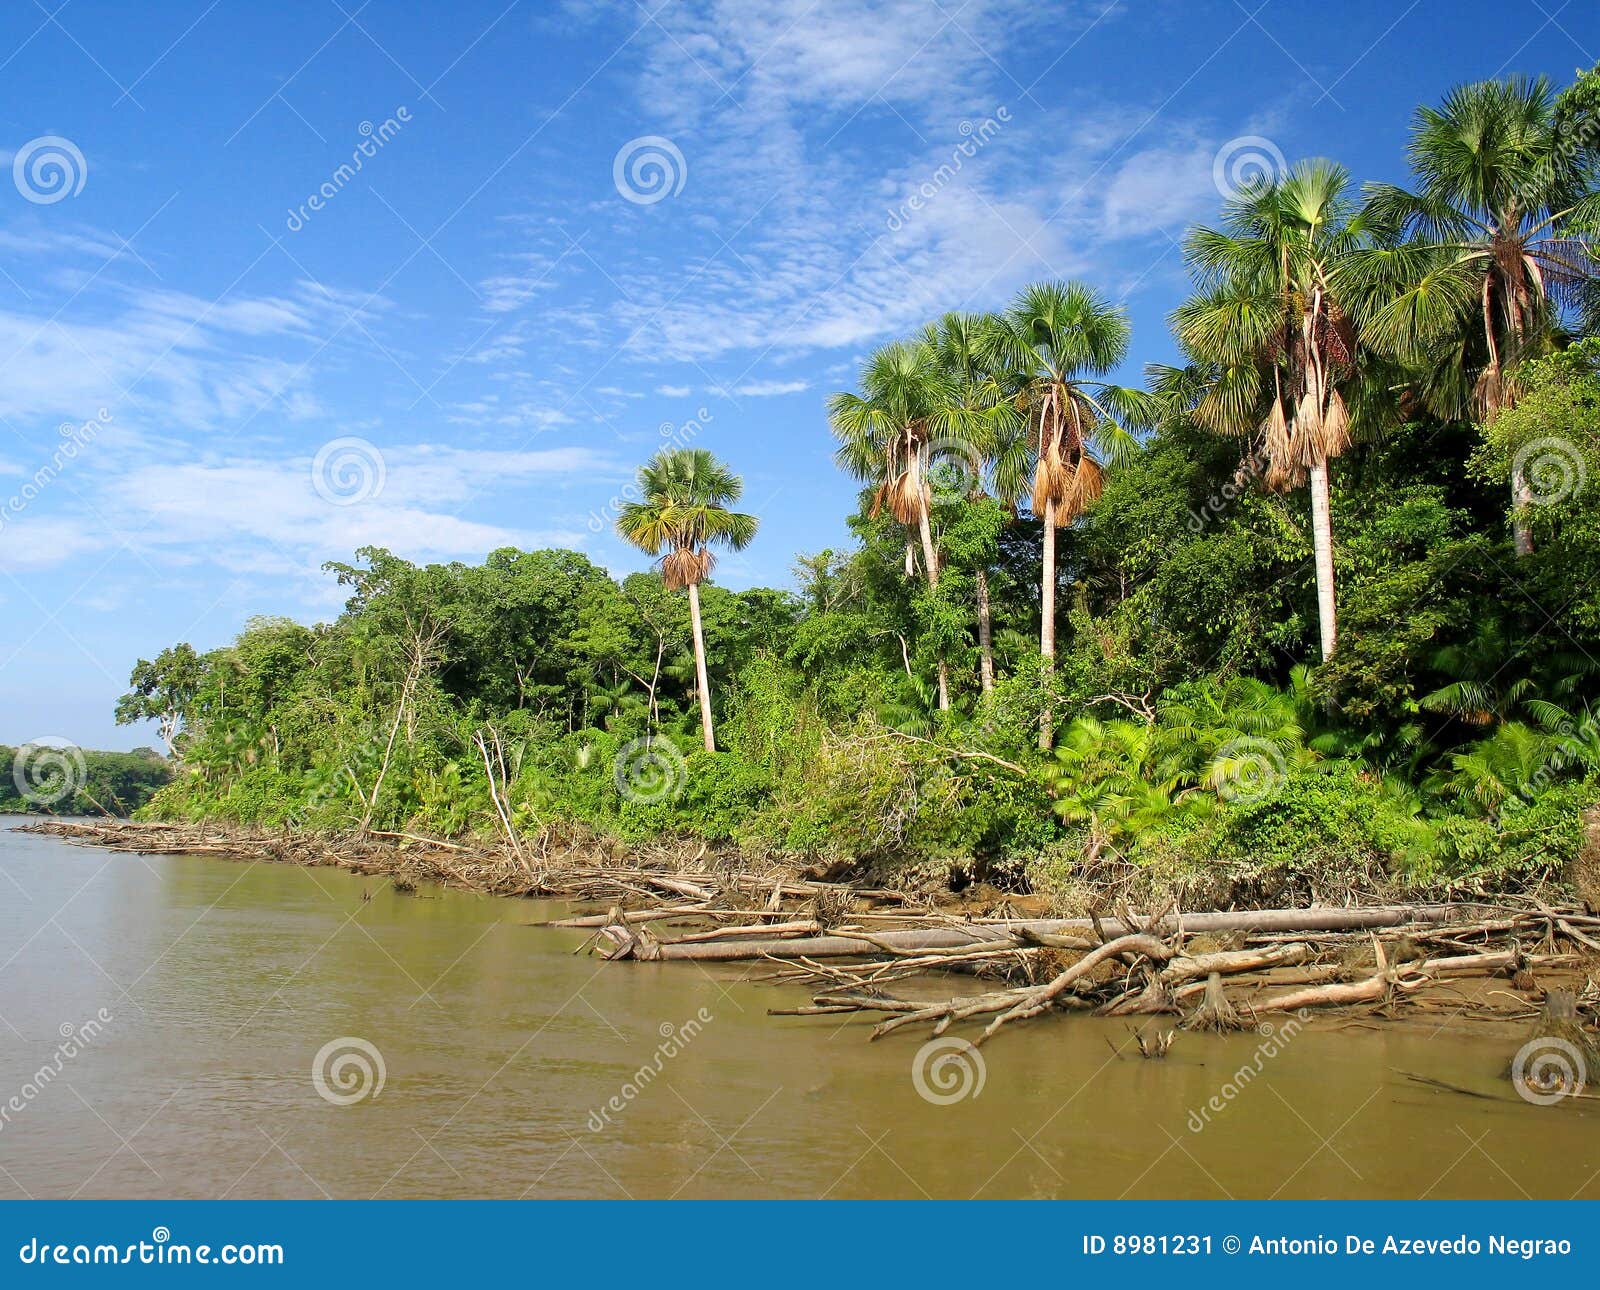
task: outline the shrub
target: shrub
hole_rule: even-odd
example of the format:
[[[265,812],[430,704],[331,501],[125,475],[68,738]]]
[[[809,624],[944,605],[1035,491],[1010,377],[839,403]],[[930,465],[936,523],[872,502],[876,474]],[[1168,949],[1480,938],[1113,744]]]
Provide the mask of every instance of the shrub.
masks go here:
[[[1290,774],[1272,791],[1258,797],[1229,801],[1216,815],[1213,833],[1215,853],[1219,859],[1247,859],[1265,868],[1344,860],[1403,871],[1429,851],[1429,828],[1411,805],[1391,794],[1378,777],[1347,761],[1325,762]]]

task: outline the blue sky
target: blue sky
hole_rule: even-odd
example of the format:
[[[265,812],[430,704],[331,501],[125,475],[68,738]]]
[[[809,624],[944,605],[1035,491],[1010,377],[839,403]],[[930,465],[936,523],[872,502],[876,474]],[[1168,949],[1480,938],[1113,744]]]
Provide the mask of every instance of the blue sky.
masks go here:
[[[1173,355],[1163,320],[1186,285],[1176,244],[1186,223],[1214,215],[1230,175],[1308,155],[1333,155],[1361,178],[1399,178],[1409,113],[1458,82],[1517,70],[1567,79],[1600,56],[1600,16],[1585,2],[1416,0],[1340,4],[959,0],[652,0],[646,4],[485,0],[147,0],[10,0],[0,21],[0,742],[56,735],[103,748],[155,741],[110,719],[132,662],[180,638],[209,649],[263,611],[313,620],[338,612],[338,591],[318,566],[374,542],[418,560],[476,560],[496,545],[574,545],[619,574],[644,565],[609,534],[611,500],[665,436],[710,447],[741,471],[763,528],[753,547],[718,568],[727,585],[787,584],[793,555],[842,542],[855,487],[834,469],[823,404],[872,346],[945,310],[993,308],[1036,277],[1082,277],[1125,303],[1135,324],[1130,372]]]

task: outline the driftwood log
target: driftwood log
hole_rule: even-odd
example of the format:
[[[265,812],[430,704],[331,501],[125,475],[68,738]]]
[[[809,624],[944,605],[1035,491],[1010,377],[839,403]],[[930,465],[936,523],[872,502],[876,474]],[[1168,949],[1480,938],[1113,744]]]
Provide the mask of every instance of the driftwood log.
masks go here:
[[[880,932],[868,936],[839,932],[820,936],[785,939],[760,937],[710,944],[647,940],[615,925],[600,930],[616,949],[607,957],[658,960],[734,961],[773,958],[825,958],[870,955],[891,947],[898,950],[923,951],[967,947],[1001,936],[1031,935],[1037,937],[1096,933],[1097,921],[1088,918],[976,921],[958,926],[919,928]],[[1156,932],[1195,934],[1219,932],[1311,932],[1356,931],[1445,922],[1469,916],[1475,907],[1458,905],[1419,905],[1295,910],[1267,910],[1171,915],[1156,920]],[[1098,931],[1113,938],[1147,930],[1117,918],[1098,919]]]

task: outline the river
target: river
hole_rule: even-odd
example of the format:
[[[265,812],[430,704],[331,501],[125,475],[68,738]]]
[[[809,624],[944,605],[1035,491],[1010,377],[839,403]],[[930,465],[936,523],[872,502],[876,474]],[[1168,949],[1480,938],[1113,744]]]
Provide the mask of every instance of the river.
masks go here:
[[[1569,1102],[1549,1108],[1428,1090],[1395,1073],[1409,1070],[1509,1098],[1502,1072],[1517,1037],[1421,1027],[1281,1030],[1275,1037],[1181,1035],[1165,1061],[1114,1056],[1130,1026],[1074,1016],[1048,1019],[1000,1036],[973,1059],[925,1052],[926,1034],[902,1033],[870,1046],[863,1020],[768,1018],[767,1008],[806,1003],[805,990],[756,982],[750,965],[609,963],[578,953],[583,934],[528,927],[566,907],[424,888],[413,896],[339,870],[101,852],[0,829],[0,1197],[921,1197],[1600,1197],[1600,1107]]]

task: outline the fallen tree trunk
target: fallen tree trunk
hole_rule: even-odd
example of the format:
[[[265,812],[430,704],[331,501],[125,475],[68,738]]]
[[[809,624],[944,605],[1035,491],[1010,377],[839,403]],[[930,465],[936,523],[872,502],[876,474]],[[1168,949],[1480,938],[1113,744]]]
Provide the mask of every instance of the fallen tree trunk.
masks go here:
[[[953,929],[914,929],[873,934],[871,938],[843,935],[794,938],[767,938],[718,943],[655,942],[639,938],[615,924],[602,929],[601,934],[622,949],[606,957],[648,960],[690,960],[713,961],[748,960],[767,958],[819,958],[863,956],[885,953],[884,944],[914,952],[980,944],[993,938],[993,928],[984,928],[984,934]]]
[[[683,936],[673,944],[705,943],[746,938],[760,934],[774,937],[785,936],[812,935],[821,931],[821,925],[814,920],[802,920],[786,923],[743,925],[717,928]]]
[[[867,937],[839,933],[811,938],[775,938],[706,944],[643,941],[620,928],[602,930],[615,945],[630,945],[632,953],[613,953],[608,957],[659,960],[740,960],[766,958],[820,958],[874,955],[887,950],[924,951],[975,945],[998,934],[1040,937],[1077,933],[1095,934],[1095,920],[1084,919],[978,921],[965,927],[917,928],[877,933]],[[1167,916],[1154,928],[1128,927],[1122,919],[1099,919],[1100,931],[1112,938],[1152,931],[1198,933],[1231,931],[1266,932],[1356,931],[1420,924],[1436,924],[1468,916],[1474,907],[1457,905],[1422,905],[1294,910],[1231,911]]]
[[[1396,983],[1392,974],[1384,970],[1362,981],[1350,983],[1337,983],[1306,988],[1271,998],[1251,1001],[1249,1006],[1252,1012],[1290,1011],[1305,1008],[1347,1006],[1360,1003],[1373,1003],[1385,1000]]]
[[[1267,948],[1236,951],[1225,951],[1173,958],[1161,972],[1161,979],[1171,986],[1213,974],[1226,975],[1284,966],[1297,966],[1306,962],[1313,954],[1312,946],[1304,942],[1292,942]]]
[[[622,916],[623,921],[629,924],[688,917],[730,915],[745,916],[746,911],[728,910],[713,910],[698,905],[626,911]],[[611,913],[578,916],[548,921],[523,924],[525,926],[542,928],[589,929],[603,928],[616,921]]]

